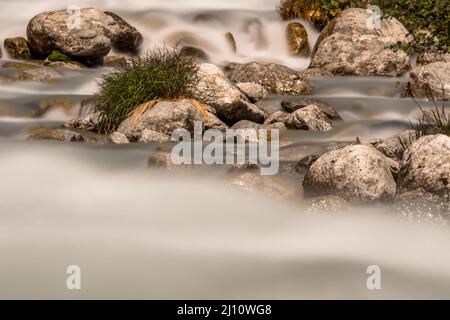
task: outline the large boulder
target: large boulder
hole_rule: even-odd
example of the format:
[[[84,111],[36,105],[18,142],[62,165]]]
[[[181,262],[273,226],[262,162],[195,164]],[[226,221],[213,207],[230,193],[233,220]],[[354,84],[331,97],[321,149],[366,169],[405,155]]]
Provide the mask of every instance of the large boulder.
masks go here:
[[[304,179],[303,184],[305,195],[312,197],[324,195],[334,195],[339,196],[353,203],[365,203],[373,201],[387,200],[391,200],[395,197],[396,191],[396,184],[392,175],[390,166],[386,163],[385,157],[373,147],[366,145],[351,145],[346,147],[328,152],[320,157],[309,169]]]
[[[250,82],[257,83],[261,85],[270,93],[282,95],[306,95],[310,93],[313,88],[310,82],[303,77],[301,73],[284,66],[276,64],[263,64],[254,62],[244,64],[234,63],[228,64],[225,68],[226,73],[230,81],[235,83]]]
[[[13,59],[30,59],[32,58],[30,50],[28,45],[28,41],[25,38],[21,37],[16,37],[14,38],[6,38],[4,41],[4,45],[5,49],[8,53],[9,57]]]
[[[322,68],[335,74],[344,75],[371,76],[400,76],[410,68],[410,57],[402,50],[397,50],[393,47],[402,44],[409,44],[410,38],[407,30],[396,18],[386,18],[381,20],[381,29],[369,28],[368,23],[371,18],[372,13],[365,9],[346,9],[329,23],[321,33],[313,51],[313,56],[310,68]]]
[[[433,98],[437,100],[440,99],[450,99],[450,62],[437,62],[430,64],[416,67],[410,72],[411,79],[409,82],[409,89],[412,96],[416,97]]]
[[[80,28],[75,27],[68,29],[69,14],[66,10],[54,11],[41,13],[33,18],[32,18],[27,27],[27,35],[31,51],[34,56],[38,58],[45,58],[54,50],[58,50],[64,54],[75,60],[81,61],[87,64],[98,64],[102,62],[102,58],[108,54],[112,47],[122,50],[131,51],[137,51],[143,39],[141,34],[134,28],[114,13],[104,12],[94,8],[82,8],[80,14]]]
[[[450,197],[450,137],[443,135],[432,135],[423,137],[414,143],[405,151],[398,179],[398,194],[412,192],[416,194],[425,193],[446,197]]]
[[[181,129],[185,129],[192,133],[194,132],[194,121],[202,121],[205,129],[215,129],[224,130],[228,127],[218,119],[212,113],[208,111],[208,107],[194,100],[185,99],[178,101],[153,101],[139,106],[127,119],[122,122],[117,131],[123,133],[131,142],[135,142],[139,141],[144,142],[150,139],[145,131],[146,130],[156,131],[165,135],[171,135],[174,130]]]
[[[207,63],[199,64],[199,70],[200,80],[197,87],[197,93],[200,99],[204,101],[214,108],[218,117],[226,123],[232,125],[241,120],[247,120],[259,123],[263,123],[267,117],[266,113],[258,107],[250,102],[246,96],[235,86],[229,81],[222,70],[216,65]]]

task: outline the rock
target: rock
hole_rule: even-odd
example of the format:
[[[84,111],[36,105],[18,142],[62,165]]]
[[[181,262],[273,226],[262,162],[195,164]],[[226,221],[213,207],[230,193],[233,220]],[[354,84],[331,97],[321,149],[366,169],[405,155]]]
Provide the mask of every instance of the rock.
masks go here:
[[[450,99],[450,62],[437,62],[423,66],[419,66],[413,69],[410,74],[411,78],[409,82],[409,91],[413,97],[432,98],[436,100],[446,99]]]
[[[167,135],[171,135],[174,130],[184,128],[193,134],[195,121],[203,121],[205,129],[219,129],[226,126],[212,114],[208,112],[207,106],[202,104],[195,100],[184,99],[179,101],[151,101],[140,106],[134,111],[132,115],[122,122],[117,131],[124,133],[131,142],[140,141],[144,130],[152,130]]]
[[[381,29],[369,29],[367,23],[370,18],[371,12],[365,9],[346,9],[329,23],[321,33],[313,51],[311,68],[322,68],[334,74],[364,76],[400,76],[410,68],[410,57],[402,50],[394,50],[394,45],[411,43],[407,29],[395,18],[386,18],[381,20]]]
[[[179,164],[181,165],[176,164],[172,161],[172,157],[177,157],[177,155],[172,155],[170,150],[166,150],[164,149],[150,155],[148,161],[148,167],[156,169],[164,169],[172,172],[175,171],[179,172],[180,171],[186,171],[186,169],[190,169],[187,171],[193,171],[191,170],[201,167],[197,165],[187,164]]]
[[[277,111],[268,117],[264,123],[264,125],[269,125],[277,123],[287,123],[288,120],[290,116],[290,114],[282,111]]]
[[[307,214],[331,214],[342,213],[349,210],[352,207],[347,201],[340,197],[331,195],[329,196],[317,197],[308,199],[306,203],[307,207]]]
[[[411,145],[404,153],[398,180],[398,195],[408,192],[413,192],[418,195],[428,193],[442,197],[450,197],[450,137],[443,135],[433,135],[422,137]]]
[[[185,46],[181,49],[180,53],[185,56],[194,58],[195,59],[199,61],[205,62],[209,60],[209,56],[207,55],[205,51],[199,48],[190,46]]]
[[[266,89],[260,85],[256,83],[246,82],[248,83],[239,83],[236,85],[241,92],[253,103],[257,103],[256,102],[266,98],[268,95],[268,93]]]
[[[52,140],[66,142],[84,142],[85,138],[80,133],[66,129],[58,129],[36,128],[32,128],[27,138],[29,140]]]
[[[127,63],[127,59],[122,55],[109,55],[103,58],[103,66],[106,67],[118,67]]]
[[[19,78],[19,80],[27,80],[45,82],[51,81],[57,79],[62,78],[62,75],[58,72],[48,67],[39,67],[41,68],[37,68],[26,70],[20,73]]]
[[[417,140],[414,130],[408,130],[401,133],[392,136],[380,142],[375,144],[376,149],[382,153],[386,156],[397,161],[402,161],[404,151],[414,142]]]
[[[13,82],[14,81],[13,79],[9,77],[3,76],[0,75],[0,84],[8,84]]]
[[[230,81],[234,83],[251,82],[260,84],[270,93],[282,95],[306,95],[310,93],[313,88],[310,82],[303,77],[301,73],[284,66],[276,64],[262,64],[255,62],[243,64],[234,63],[228,64],[225,69],[227,75]]]
[[[400,218],[403,222],[415,224],[419,224],[423,223],[428,224],[449,225],[450,219],[450,202],[442,198],[438,199],[434,197],[428,196],[422,197],[396,201],[394,208]]]
[[[58,61],[51,61],[45,60],[43,63],[44,66],[47,66],[54,69],[58,71],[69,71],[80,70],[84,68],[85,67],[81,64],[75,61],[66,62]]]
[[[287,112],[292,113],[300,109],[304,108],[308,106],[313,105],[317,106],[326,117],[330,120],[342,120],[341,116],[340,116],[336,110],[327,103],[322,101],[311,99],[305,99],[297,101],[293,102],[287,101],[282,101],[281,104],[282,108]]]
[[[450,53],[440,53],[426,52],[425,52],[418,54],[416,63],[419,65],[425,65],[438,62],[450,62]]]
[[[78,119],[70,120],[64,123],[64,127],[68,128],[72,128],[86,130],[92,130],[90,131],[96,130],[97,127],[100,119],[100,112],[95,112],[94,110],[90,110],[92,111],[88,113],[83,117]]]
[[[311,67],[307,69],[299,72],[300,76],[308,80],[322,78],[329,78],[334,76],[332,72],[319,68],[311,68]]]
[[[264,129],[286,129],[286,128],[283,123],[279,122],[274,123],[269,125],[261,124],[260,124],[246,120],[242,120],[237,123],[230,128],[235,129],[257,129],[255,130]]]
[[[5,62],[7,63],[3,63],[1,67],[3,68],[10,69],[27,69],[40,68],[41,66],[37,64],[28,63],[20,62]]]
[[[226,34],[225,32],[225,39],[230,48],[233,53],[236,53],[237,51],[237,46],[236,41],[232,33],[231,32],[227,32]]]
[[[238,129],[243,130],[255,130],[256,136],[250,136],[250,132],[242,133],[239,132],[236,134],[238,137],[241,136],[245,138],[245,142],[258,142],[260,138],[259,131],[260,129],[267,130],[267,136],[266,138],[269,142],[271,138],[271,130],[286,130],[286,126],[280,122],[268,125],[264,125],[245,120],[243,120],[233,125],[231,129],[238,130]]]
[[[68,29],[69,16],[66,10],[46,12],[40,14],[32,18],[27,27],[27,35],[31,52],[36,58],[46,58],[53,50],[57,50],[73,59],[89,65],[101,64],[103,57],[107,55],[111,49],[113,47],[119,50],[124,50],[133,52],[137,51],[142,41],[142,36],[137,30],[115,14],[110,12],[103,12],[94,8],[82,8],[80,14],[80,28],[76,28]]]
[[[126,144],[130,143],[130,142],[126,136],[126,135],[120,132],[114,131],[116,132],[111,133],[109,137],[111,141],[112,142],[116,144]]]
[[[41,113],[45,113],[51,110],[58,109],[62,110],[66,115],[71,115],[75,106],[74,102],[66,98],[55,98],[51,99],[45,99],[40,101],[39,104],[39,109],[43,112]]]
[[[391,200],[395,197],[396,191],[396,185],[389,166],[385,161],[385,157],[374,148],[366,145],[351,145],[346,147],[328,152],[320,157],[310,168],[303,182],[304,191],[307,196],[312,197],[326,195],[337,195],[352,203],[365,203],[373,201],[387,200]]]
[[[259,123],[263,123],[267,116],[265,112],[258,107],[250,103],[250,102],[234,85],[230,83],[221,69],[213,64],[203,63],[199,67],[200,80],[197,87],[197,93],[200,100],[204,101],[215,109],[218,117],[228,125],[232,125],[241,120],[249,120]]]
[[[274,199],[281,200],[290,200],[295,199],[297,195],[295,190],[282,180],[280,178],[272,176],[263,176],[258,173],[254,172],[247,172],[234,177],[229,186],[240,188],[247,192],[254,193],[260,193],[268,196]]]
[[[333,125],[326,115],[323,113],[317,105],[310,105],[296,111],[290,115],[286,123],[288,129],[304,130],[321,131],[328,131],[333,129]]]
[[[311,166],[319,159],[321,155],[312,154],[314,155],[309,155],[303,158],[298,162],[296,163],[294,168],[296,173],[302,174],[306,174]]]
[[[109,16],[114,20],[110,22],[107,20],[107,26],[111,28],[110,32],[112,32],[111,40],[113,48],[119,51],[126,52],[134,53],[138,53],[140,47],[143,41],[143,37],[137,29],[129,24],[123,19],[119,16],[112,12],[106,11],[103,13]]]
[[[309,52],[309,46],[308,35],[305,27],[300,23],[296,22],[292,22],[287,25],[287,38],[290,51],[292,55],[299,56],[306,56]]]
[[[30,50],[28,46],[28,42],[25,38],[21,37],[17,37],[13,38],[6,38],[4,41],[4,45],[5,49],[8,53],[9,57],[13,59],[24,59],[24,60],[32,58]]]
[[[145,129],[147,130],[143,130],[141,135],[138,141],[140,143],[162,143],[171,141],[171,137],[168,135],[156,131]]]

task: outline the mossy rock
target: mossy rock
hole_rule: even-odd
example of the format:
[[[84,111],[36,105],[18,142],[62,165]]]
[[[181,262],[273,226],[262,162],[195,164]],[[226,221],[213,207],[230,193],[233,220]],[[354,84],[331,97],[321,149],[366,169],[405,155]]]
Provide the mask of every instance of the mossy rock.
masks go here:
[[[70,57],[64,54],[57,50],[53,50],[51,54],[47,57],[47,60],[53,62],[71,62],[72,60]]]
[[[304,26],[300,23],[296,22],[288,23],[287,30],[287,38],[289,46],[290,51],[292,55],[301,56],[306,56],[309,52],[309,48],[308,35],[306,30]]]
[[[450,39],[449,26],[450,8],[448,1],[428,1],[406,0],[374,0],[370,1],[366,0],[281,0],[277,8],[279,13],[283,19],[288,20],[298,18],[304,18],[313,24],[321,30],[326,27],[330,21],[344,10],[350,8],[367,8],[369,4],[379,6],[384,16],[397,18],[408,30],[415,37],[414,50],[418,52],[428,51],[439,52],[450,52]]]

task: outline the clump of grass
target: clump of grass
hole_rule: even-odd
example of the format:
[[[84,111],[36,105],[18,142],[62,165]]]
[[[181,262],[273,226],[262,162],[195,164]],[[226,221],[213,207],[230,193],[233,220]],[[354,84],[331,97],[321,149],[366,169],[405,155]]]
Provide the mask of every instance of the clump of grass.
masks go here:
[[[415,37],[414,48],[416,52],[430,51],[441,52],[450,52],[450,6],[447,0],[432,0],[428,1],[418,0],[373,0],[369,1],[341,0],[282,0],[278,6],[278,10],[281,16],[285,19],[291,19],[301,17],[306,19],[321,29],[325,27],[330,20],[347,8],[367,8],[368,4],[379,6],[385,15],[397,18],[409,31]]]
[[[97,95],[97,107],[100,112],[100,118],[98,129],[99,133],[110,133],[117,129],[121,122],[127,118],[134,110],[146,102],[158,100],[170,100],[182,97],[195,98],[195,89],[199,81],[198,67],[193,58],[185,55],[177,48],[164,48],[156,48],[144,56],[132,60],[118,67],[111,73],[104,75],[99,85],[100,89]]]
[[[433,102],[433,108],[429,110],[425,110],[414,98],[421,111],[421,115],[418,120],[416,124],[410,124],[415,133],[417,139],[427,135],[431,135],[442,134],[450,136],[450,118],[449,114],[445,111],[445,100],[442,101],[442,106],[439,106],[438,103],[434,97],[431,97],[431,101]],[[445,97],[445,91],[443,88],[443,97]]]
[[[47,57],[48,60],[52,62],[71,62],[72,60],[70,57],[64,54],[57,50],[53,50],[51,54]]]

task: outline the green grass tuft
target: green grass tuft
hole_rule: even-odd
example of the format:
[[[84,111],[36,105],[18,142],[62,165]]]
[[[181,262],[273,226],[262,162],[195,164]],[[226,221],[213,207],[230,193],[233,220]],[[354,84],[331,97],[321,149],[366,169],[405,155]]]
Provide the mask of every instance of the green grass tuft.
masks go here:
[[[97,95],[97,107],[100,112],[100,122],[98,128],[99,133],[110,133],[117,129],[121,122],[127,118],[135,109],[144,103],[157,99],[166,100],[176,99],[180,97],[195,98],[195,88],[199,81],[198,67],[193,58],[183,55],[178,48],[160,48],[152,51],[142,57],[131,60],[127,63],[117,68],[111,73],[104,75],[100,83],[100,89]]]

